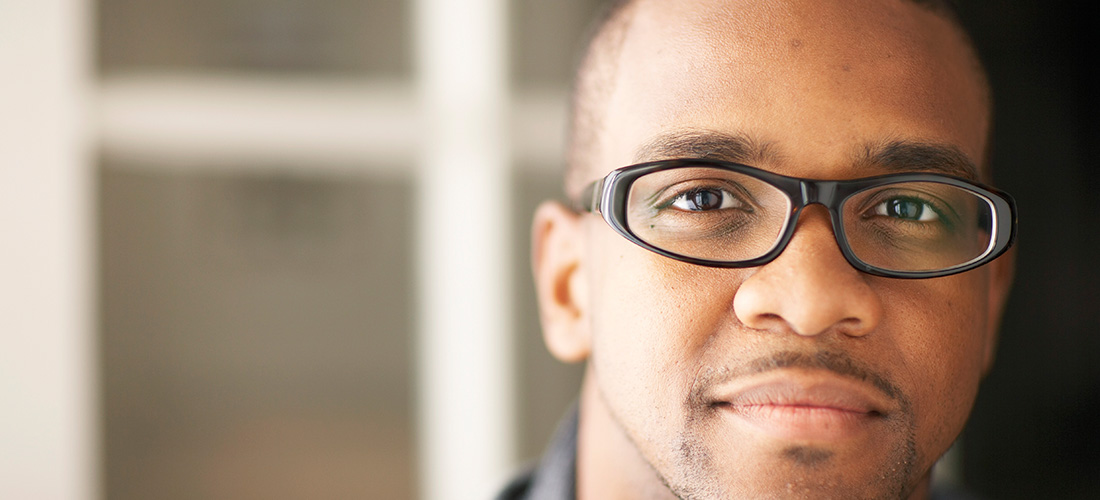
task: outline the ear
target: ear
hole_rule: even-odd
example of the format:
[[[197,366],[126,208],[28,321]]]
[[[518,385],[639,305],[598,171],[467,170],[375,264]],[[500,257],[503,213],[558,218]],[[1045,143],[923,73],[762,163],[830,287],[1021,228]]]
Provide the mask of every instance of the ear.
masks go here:
[[[587,310],[587,283],[584,276],[581,216],[557,202],[548,201],[541,204],[536,211],[533,224],[532,239],[532,263],[544,340],[550,353],[563,362],[577,362],[588,358],[591,345],[590,331]]]
[[[989,292],[987,308],[988,315],[985,352],[983,362],[983,375],[987,374],[992,367],[995,355],[1002,315],[1014,277],[1016,249],[1011,249],[989,264],[990,269],[989,276]]]

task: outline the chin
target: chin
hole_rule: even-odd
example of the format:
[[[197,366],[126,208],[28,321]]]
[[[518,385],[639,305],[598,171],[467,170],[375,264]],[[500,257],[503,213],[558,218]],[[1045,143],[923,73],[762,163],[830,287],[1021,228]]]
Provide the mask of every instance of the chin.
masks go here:
[[[914,498],[923,482],[912,478],[892,476],[889,471],[875,472],[864,474],[841,473],[834,470],[798,470],[786,467],[752,467],[743,471],[745,477],[714,478],[701,483],[697,474],[690,474],[686,477],[665,481],[677,498],[686,500],[721,499],[814,499],[873,500]]]
[[[672,465],[670,473],[662,477],[663,481],[678,498],[695,500],[712,499],[761,499],[784,498],[843,499],[906,499],[923,490],[928,476],[918,468],[916,450],[912,439],[904,434],[877,441],[877,446],[846,446],[842,443],[821,444],[801,442],[763,441],[744,436],[727,439],[712,434],[708,436],[686,432],[671,446],[676,458],[666,462]]]

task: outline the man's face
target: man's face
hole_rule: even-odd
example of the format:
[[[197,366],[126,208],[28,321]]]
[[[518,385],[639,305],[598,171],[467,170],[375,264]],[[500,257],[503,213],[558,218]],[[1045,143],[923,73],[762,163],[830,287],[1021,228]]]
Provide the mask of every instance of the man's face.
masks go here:
[[[580,216],[579,230],[578,305],[594,397],[584,412],[604,412],[659,477],[682,498],[758,498],[807,495],[826,498],[898,498],[921,491],[931,465],[951,444],[964,425],[992,351],[1008,266],[997,263],[950,277],[916,280],[882,278],[860,273],[843,259],[824,208],[812,205],[803,212],[792,240],[778,259],[757,268],[716,270],[665,258],[626,241],[596,216]],[[698,156],[699,150],[653,149],[650,145],[697,133],[742,137],[757,146],[753,166],[795,177],[846,180],[888,172],[864,160],[867,151],[893,141],[932,144],[956,149],[980,165],[988,128],[986,96],[959,34],[946,20],[905,2],[804,1],[782,6],[771,2],[642,2],[625,37],[607,109],[593,181],[616,167],[673,156]]]

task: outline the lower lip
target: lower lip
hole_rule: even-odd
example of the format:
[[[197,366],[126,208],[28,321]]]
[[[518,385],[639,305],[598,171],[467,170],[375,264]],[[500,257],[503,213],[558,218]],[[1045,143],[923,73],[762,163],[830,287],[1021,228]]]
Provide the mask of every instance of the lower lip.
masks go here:
[[[718,407],[762,433],[779,439],[803,441],[838,441],[852,438],[870,431],[873,426],[883,419],[880,414],[831,407],[769,404],[751,405],[739,405],[723,404]]]

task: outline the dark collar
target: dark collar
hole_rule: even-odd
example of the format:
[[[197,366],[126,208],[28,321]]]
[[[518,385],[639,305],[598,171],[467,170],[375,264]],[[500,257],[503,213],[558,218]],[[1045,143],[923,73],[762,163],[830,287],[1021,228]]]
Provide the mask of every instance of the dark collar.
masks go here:
[[[497,500],[575,500],[578,415],[577,407],[575,404],[559,424],[545,452],[537,466],[516,478],[498,495]]]

